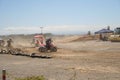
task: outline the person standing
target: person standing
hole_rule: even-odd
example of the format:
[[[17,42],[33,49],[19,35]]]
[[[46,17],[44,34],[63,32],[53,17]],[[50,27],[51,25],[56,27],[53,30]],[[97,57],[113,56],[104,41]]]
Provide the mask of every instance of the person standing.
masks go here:
[[[12,39],[8,39],[7,42],[7,46],[8,48],[12,48],[12,44],[13,40]]]

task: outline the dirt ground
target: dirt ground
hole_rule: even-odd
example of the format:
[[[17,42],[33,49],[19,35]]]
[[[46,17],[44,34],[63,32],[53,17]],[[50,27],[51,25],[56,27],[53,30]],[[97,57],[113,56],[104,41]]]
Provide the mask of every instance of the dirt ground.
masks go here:
[[[4,54],[0,54],[0,70],[5,69],[7,70],[7,80],[12,80],[16,77],[23,77],[35,75],[42,75],[46,77],[47,79],[48,80],[120,80],[120,42],[115,42],[95,40],[81,40],[80,38],[80,42],[78,39],[78,38],[82,36],[66,36],[62,37],[54,37],[55,45],[57,45],[58,49],[58,51],[53,53],[45,53],[45,54],[54,56],[53,57],[53,58],[48,59],[42,58],[34,58],[19,56]],[[16,40],[14,37],[14,46],[20,47],[22,48],[29,47],[31,46],[30,41],[27,41],[28,39],[17,38]],[[30,49],[30,53],[31,52],[34,50]],[[3,74],[0,71],[0,75],[1,75]],[[75,41],[77,38],[78,41]],[[1,80],[1,76],[0,77]]]

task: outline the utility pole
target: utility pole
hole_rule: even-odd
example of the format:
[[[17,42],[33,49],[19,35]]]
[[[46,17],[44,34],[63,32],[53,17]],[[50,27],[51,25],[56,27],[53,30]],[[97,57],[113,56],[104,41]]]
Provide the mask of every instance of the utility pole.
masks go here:
[[[42,29],[43,31],[43,27],[40,27],[41,31],[41,34],[43,34]]]

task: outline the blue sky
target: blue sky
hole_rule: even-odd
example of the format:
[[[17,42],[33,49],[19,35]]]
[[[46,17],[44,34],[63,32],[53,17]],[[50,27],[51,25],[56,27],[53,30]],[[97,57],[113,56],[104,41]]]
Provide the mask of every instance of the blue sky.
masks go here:
[[[23,33],[35,33],[40,31],[40,28],[38,27],[45,27],[44,30],[44,32],[50,32],[59,34],[66,33],[75,33],[86,32],[89,30],[94,31],[104,28],[108,25],[110,25],[113,30],[116,27],[120,27],[120,0],[0,0],[0,27],[1,29],[0,34]]]

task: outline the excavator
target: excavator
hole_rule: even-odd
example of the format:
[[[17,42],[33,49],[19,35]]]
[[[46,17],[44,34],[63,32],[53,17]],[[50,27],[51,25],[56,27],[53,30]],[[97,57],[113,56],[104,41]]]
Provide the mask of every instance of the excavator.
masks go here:
[[[114,34],[110,35],[109,40],[112,42],[120,42],[120,27],[118,27],[114,30]]]

